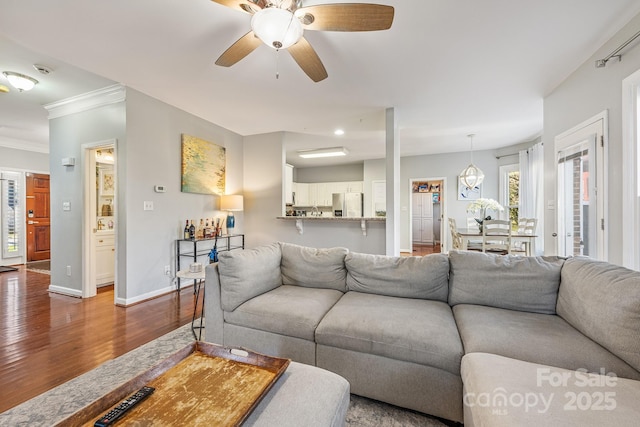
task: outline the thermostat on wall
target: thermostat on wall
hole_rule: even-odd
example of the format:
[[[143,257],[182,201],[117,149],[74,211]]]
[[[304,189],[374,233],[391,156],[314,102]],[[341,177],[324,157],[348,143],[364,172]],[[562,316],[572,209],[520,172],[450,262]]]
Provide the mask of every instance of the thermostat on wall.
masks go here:
[[[166,192],[166,187],[163,185],[155,185],[154,187],[154,191],[158,193],[162,193]]]

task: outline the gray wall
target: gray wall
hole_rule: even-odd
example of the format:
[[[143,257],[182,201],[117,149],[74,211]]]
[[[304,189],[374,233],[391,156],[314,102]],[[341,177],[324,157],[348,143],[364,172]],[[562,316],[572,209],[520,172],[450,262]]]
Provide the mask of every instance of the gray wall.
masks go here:
[[[283,145],[284,133],[279,132],[245,137],[244,162],[245,228],[247,235],[247,246],[251,247],[281,241],[314,247],[326,247],[341,246],[357,252],[380,254],[385,253],[384,222],[369,223],[367,236],[363,236],[359,222],[315,221],[304,221],[304,231],[302,235],[295,229],[295,221],[276,218],[283,215],[283,180],[285,156]]]
[[[429,178],[446,178],[444,197],[447,205],[447,212],[442,212],[448,217],[455,218],[459,226],[466,227],[466,208],[469,201],[457,201],[457,176],[469,164],[470,158],[468,151],[461,153],[455,153],[405,157],[400,158],[400,247],[402,251],[407,251],[411,247],[410,210],[410,180]],[[494,150],[484,150],[473,152],[474,162],[485,174],[485,179],[483,184],[482,197],[498,199],[498,163]],[[369,188],[369,194],[373,180],[385,180],[385,159],[365,161],[365,189]],[[371,200],[365,199],[365,214],[371,211]],[[447,227],[444,232],[448,232]]]
[[[563,132],[608,109],[609,117],[608,175],[608,203],[605,214],[605,219],[608,230],[608,247],[609,261],[616,264],[622,264],[622,235],[623,231],[622,214],[622,165],[622,81],[640,68],[640,46],[638,40],[623,50],[621,63],[613,60],[604,68],[596,68],[594,64],[596,59],[601,59],[610,53],[636,33],[640,27],[640,15],[637,15],[619,32],[603,46],[550,94],[544,98],[544,135],[543,140],[545,148],[545,201],[556,200],[556,169],[554,143],[554,138]],[[556,240],[552,235],[556,227],[556,211],[548,208],[545,213],[545,254],[556,254]]]
[[[37,152],[14,149],[0,146],[0,169],[26,171],[40,173],[49,173],[49,154]]]
[[[362,162],[357,164],[339,165],[319,167],[294,168],[294,181],[297,182],[308,183],[331,182],[354,181],[363,181],[363,166]]]
[[[50,120],[50,180],[51,214],[51,286],[65,288],[80,295],[82,290],[82,250],[83,192],[84,162],[81,144],[111,139],[117,139],[120,146],[126,145],[125,128],[125,103],[122,102]],[[67,157],[74,157],[77,165],[70,167],[61,166],[61,159]],[[71,208],[68,212],[61,209],[63,201],[68,201]],[[71,276],[66,275],[66,265],[71,267]],[[117,233],[120,241],[124,241],[120,228]],[[119,206],[119,214],[121,214],[123,206]],[[121,168],[118,164],[118,175]],[[119,259],[122,253],[118,252]]]
[[[170,265],[173,271],[175,265],[175,239],[182,237],[185,219],[192,219],[198,222],[201,218],[226,217],[226,213],[219,211],[219,196],[181,192],[181,137],[183,133],[198,137],[226,148],[226,193],[231,194],[242,194],[243,150],[241,136],[134,90],[127,89],[126,125],[127,143],[123,150],[118,151],[119,171],[123,169],[124,179],[120,179],[118,189],[123,191],[119,212],[125,216],[126,266],[126,293],[123,297],[130,301],[143,295],[150,295],[171,285],[172,280],[164,275],[164,265]],[[243,212],[238,212],[235,232],[243,233]],[[143,211],[143,201],[154,201],[154,211]],[[166,193],[154,193],[154,185],[166,185]],[[182,258],[183,265],[189,260]]]
[[[226,215],[218,210],[219,197],[211,195],[180,193],[181,162],[181,134],[186,133],[227,147],[227,193],[239,193],[242,189],[242,138],[236,134],[134,90],[127,89],[125,102],[50,120],[52,223],[52,285],[78,291],[82,290],[82,238],[83,170],[81,144],[117,138],[116,180],[117,184],[117,302],[123,304],[130,304],[173,289],[174,279],[164,275],[164,265],[170,265],[175,275],[175,239],[181,237],[184,220]],[[77,157],[76,167],[59,167],[61,157]],[[143,211],[143,201],[153,201],[154,211]],[[155,193],[153,187],[158,184],[166,185],[167,193]],[[62,212],[62,200],[71,201],[71,212]],[[65,268],[69,264],[73,274],[67,277]],[[235,231],[243,232],[241,219]]]

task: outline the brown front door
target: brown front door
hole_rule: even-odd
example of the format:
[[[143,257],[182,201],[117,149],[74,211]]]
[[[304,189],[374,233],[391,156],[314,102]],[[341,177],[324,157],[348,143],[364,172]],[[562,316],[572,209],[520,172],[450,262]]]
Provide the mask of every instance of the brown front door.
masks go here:
[[[27,262],[50,259],[50,196],[49,175],[42,174],[26,173],[26,214],[27,246]]]

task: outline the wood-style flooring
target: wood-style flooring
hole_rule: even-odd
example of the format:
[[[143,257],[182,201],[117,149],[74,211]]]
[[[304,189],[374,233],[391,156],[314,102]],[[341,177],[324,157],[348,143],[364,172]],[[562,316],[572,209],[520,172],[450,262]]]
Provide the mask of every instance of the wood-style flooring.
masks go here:
[[[180,293],[175,292],[125,308],[114,305],[113,287],[101,288],[95,298],[81,299],[47,292],[51,277],[45,274],[27,271],[24,265],[14,272],[0,273],[0,413],[94,368],[105,362],[144,344],[189,322],[193,314],[194,296],[192,287],[183,287]]]
[[[441,248],[440,244],[431,245],[413,244],[413,253],[404,252],[400,254],[403,256],[422,256],[441,252]]]

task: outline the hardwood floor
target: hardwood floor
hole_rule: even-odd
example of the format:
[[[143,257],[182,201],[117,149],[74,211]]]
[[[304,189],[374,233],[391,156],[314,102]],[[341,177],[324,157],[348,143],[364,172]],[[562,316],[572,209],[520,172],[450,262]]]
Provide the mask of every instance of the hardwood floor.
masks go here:
[[[180,293],[174,292],[127,308],[114,306],[113,287],[101,288],[95,298],[82,299],[47,292],[50,275],[29,271],[23,266],[14,272],[0,273],[0,413],[71,379],[191,321],[193,312],[194,296],[192,287],[183,288]]]
[[[422,256],[441,252],[441,248],[440,244],[431,245],[427,245],[413,244],[413,254],[406,252],[401,253],[402,256]]]

